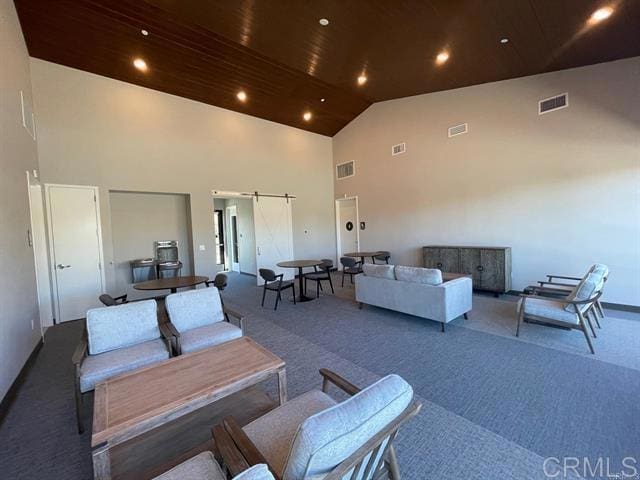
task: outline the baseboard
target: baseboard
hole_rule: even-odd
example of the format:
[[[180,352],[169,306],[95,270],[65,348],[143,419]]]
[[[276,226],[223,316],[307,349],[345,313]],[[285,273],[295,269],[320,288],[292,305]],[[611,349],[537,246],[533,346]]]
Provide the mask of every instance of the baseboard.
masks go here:
[[[18,390],[23,383],[39,352],[43,345],[43,340],[41,338],[24,364],[21,370],[4,397],[0,403],[0,425],[2,424],[16,396]]]
[[[246,272],[239,271],[241,272],[238,272],[242,275],[251,276],[255,278],[256,276],[257,275],[252,273]]]

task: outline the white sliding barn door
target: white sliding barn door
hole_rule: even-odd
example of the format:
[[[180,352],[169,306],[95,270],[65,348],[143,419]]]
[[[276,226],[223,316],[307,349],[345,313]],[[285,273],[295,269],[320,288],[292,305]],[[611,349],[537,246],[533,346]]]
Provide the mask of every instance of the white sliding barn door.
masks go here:
[[[291,199],[271,197],[254,197],[253,204],[255,231],[257,269],[264,268],[273,269],[277,274],[284,273],[284,279],[293,279],[296,273],[295,269],[282,269],[276,266],[278,262],[294,260]],[[257,271],[258,286],[263,282]]]
[[[52,269],[54,278],[55,300],[58,321],[66,321],[84,318],[88,309],[101,306],[98,297],[103,291],[103,285],[99,215],[97,200],[97,189],[93,187],[78,186],[46,185],[49,216]]]

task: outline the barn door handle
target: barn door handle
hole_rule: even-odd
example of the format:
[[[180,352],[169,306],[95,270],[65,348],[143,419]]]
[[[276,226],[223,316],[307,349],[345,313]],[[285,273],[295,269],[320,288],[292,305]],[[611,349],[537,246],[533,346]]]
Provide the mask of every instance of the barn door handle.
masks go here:
[[[71,265],[68,265],[58,264],[57,267],[59,269],[71,268]]]

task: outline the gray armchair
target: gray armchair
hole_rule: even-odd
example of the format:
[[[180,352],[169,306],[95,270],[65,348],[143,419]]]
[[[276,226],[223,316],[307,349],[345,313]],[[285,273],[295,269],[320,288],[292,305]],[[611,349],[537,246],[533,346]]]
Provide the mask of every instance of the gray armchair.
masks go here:
[[[152,480],[227,480],[227,477],[211,452],[207,450],[183,462],[170,470]],[[245,470],[236,476],[231,480],[274,480],[266,465],[259,464]]]
[[[241,428],[231,416],[225,419],[222,425],[215,426],[213,432],[216,446],[219,450],[225,466],[233,474],[240,472],[248,466],[262,463],[266,464],[276,480],[309,480],[319,478],[326,480],[353,478],[364,480],[387,478],[399,480],[399,470],[393,445],[395,437],[401,425],[418,413],[422,405],[413,400],[413,391],[410,385],[397,375],[390,375],[362,390],[333,372],[321,368],[323,380],[323,390],[313,390],[290,401]],[[330,383],[335,385],[352,397],[339,404],[326,393]],[[224,454],[236,450],[242,454],[239,458],[235,455]]]
[[[165,304],[170,320],[166,325],[175,339],[175,349],[177,355],[202,349],[241,337],[243,333],[243,317],[229,308],[223,306],[218,288],[202,288],[168,295],[165,300]],[[228,319],[229,314],[238,320],[239,326],[233,325]]]
[[[75,369],[75,392],[76,414],[79,433],[83,433],[84,429],[82,414],[83,394],[93,390],[97,384],[105,381],[112,377],[167,359],[171,356],[171,335],[165,327],[158,324],[156,302],[151,300],[92,309],[87,312],[86,323],[81,340],[74,353],[72,359]]]
[[[588,314],[600,297],[604,283],[602,273],[589,273],[567,296],[558,298],[546,298],[539,295],[521,295],[521,299],[518,305],[518,316],[516,332],[516,336],[519,336],[521,322],[528,318],[569,328],[581,330],[586,338],[591,353],[596,354],[587,330],[587,323],[591,329],[593,336],[596,337],[595,331],[590,321]]]

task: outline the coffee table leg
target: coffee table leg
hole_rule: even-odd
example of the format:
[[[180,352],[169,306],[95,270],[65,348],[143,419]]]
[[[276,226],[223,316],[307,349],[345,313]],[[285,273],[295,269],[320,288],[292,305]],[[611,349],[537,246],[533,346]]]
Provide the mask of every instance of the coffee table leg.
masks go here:
[[[108,443],[103,443],[94,448],[92,454],[94,474],[94,480],[111,480],[110,465],[110,456]]]
[[[279,405],[283,405],[287,400],[287,390],[286,373],[286,369],[283,369],[277,372],[278,380]]]

